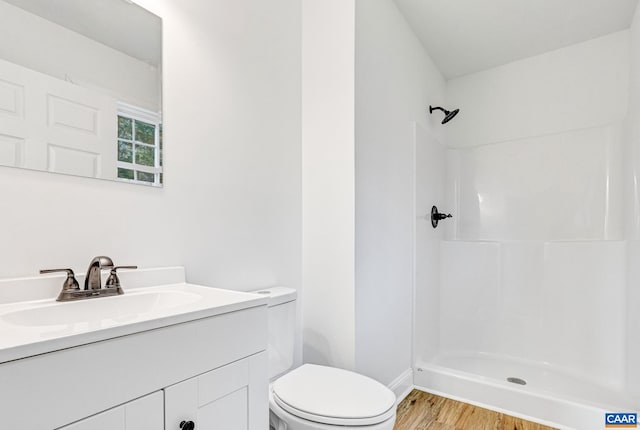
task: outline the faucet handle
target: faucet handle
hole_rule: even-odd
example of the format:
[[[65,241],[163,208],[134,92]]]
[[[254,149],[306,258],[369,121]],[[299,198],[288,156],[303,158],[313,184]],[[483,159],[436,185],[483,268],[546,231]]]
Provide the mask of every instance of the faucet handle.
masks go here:
[[[139,266],[117,266],[112,268],[111,268],[109,277],[107,278],[105,286],[107,288],[118,288],[118,294],[124,294],[120,286],[120,281],[117,275],[117,269],[137,269]]]
[[[65,292],[68,293],[72,291],[76,291],[80,289],[79,285],[75,277],[75,275],[72,269],[66,268],[68,269],[50,269],[40,270],[40,274],[54,273],[59,272],[67,272],[67,279],[64,281],[61,293],[60,292],[61,297]],[[59,295],[58,300],[61,299]]]

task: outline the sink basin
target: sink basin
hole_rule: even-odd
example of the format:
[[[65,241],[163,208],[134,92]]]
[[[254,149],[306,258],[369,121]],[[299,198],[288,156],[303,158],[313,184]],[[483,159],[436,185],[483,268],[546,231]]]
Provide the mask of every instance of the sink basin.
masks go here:
[[[201,296],[192,292],[180,291],[173,289],[167,289],[162,291],[144,291],[118,296],[99,298],[63,303],[48,303],[38,306],[8,312],[0,316],[0,322],[16,326],[48,328],[58,328],[62,326],[75,326],[81,324],[92,326],[101,325],[107,326],[128,321],[132,321],[157,312],[161,312],[193,304],[200,300]]]
[[[69,302],[57,302],[53,299],[14,302],[0,305],[0,363],[76,346],[217,315],[266,304],[267,299],[258,295],[183,283],[171,285],[139,288],[126,290],[124,295],[94,298]]]

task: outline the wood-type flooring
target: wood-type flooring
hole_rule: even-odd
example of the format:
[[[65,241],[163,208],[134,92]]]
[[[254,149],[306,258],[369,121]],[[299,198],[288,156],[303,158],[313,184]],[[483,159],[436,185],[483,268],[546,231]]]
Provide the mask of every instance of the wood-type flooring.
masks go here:
[[[414,390],[398,405],[396,423],[393,430],[554,430],[550,427],[527,421],[497,412],[423,392],[418,390]]]

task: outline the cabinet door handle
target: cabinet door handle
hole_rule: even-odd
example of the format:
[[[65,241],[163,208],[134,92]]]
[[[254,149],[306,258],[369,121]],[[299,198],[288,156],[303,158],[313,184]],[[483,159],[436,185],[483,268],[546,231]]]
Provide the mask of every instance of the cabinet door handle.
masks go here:
[[[195,423],[192,421],[182,421],[179,426],[181,430],[194,430],[195,428]]]

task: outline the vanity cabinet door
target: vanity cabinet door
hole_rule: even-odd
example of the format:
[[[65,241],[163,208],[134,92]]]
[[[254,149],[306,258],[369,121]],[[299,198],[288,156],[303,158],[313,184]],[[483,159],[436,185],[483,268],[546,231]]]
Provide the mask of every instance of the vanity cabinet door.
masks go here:
[[[263,430],[268,427],[268,381],[266,352],[262,352],[169,387],[165,389],[165,430],[181,430],[181,425],[191,427],[188,423],[193,422],[197,430]]]
[[[157,430],[163,428],[164,407],[163,406],[163,393],[160,391],[139,399],[101,413],[61,428],[60,430]]]

